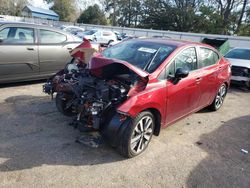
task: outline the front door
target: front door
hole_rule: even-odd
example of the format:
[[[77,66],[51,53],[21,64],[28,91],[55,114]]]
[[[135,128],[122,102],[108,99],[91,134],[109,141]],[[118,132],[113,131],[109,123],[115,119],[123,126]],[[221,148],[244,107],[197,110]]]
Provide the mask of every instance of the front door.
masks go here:
[[[0,80],[4,81],[5,80],[11,80],[28,79],[28,78],[39,74],[38,52],[38,48],[35,42],[35,32],[34,28],[24,27],[14,27],[8,26],[1,29],[0,32]]]
[[[200,93],[199,83],[200,79],[200,73],[197,69],[197,59],[196,50],[193,46],[189,48],[185,49],[180,53],[174,59],[166,69],[167,82],[166,95],[167,96],[166,105],[167,109],[166,114],[166,119],[167,125],[190,113],[198,108]],[[189,75],[185,78],[181,79],[177,84],[172,81],[175,72],[178,68],[182,68],[187,69],[190,71]]]

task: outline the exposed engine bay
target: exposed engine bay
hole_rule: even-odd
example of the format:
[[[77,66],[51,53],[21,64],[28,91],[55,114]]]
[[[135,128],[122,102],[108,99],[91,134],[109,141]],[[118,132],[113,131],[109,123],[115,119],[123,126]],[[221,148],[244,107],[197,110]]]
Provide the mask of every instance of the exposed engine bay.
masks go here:
[[[131,89],[132,88],[139,88],[137,86],[141,86],[142,79],[127,67],[122,64],[114,63],[100,67],[102,68],[91,69],[83,67],[79,64],[72,62],[66,66],[64,70],[62,70],[48,80],[46,84],[43,87],[44,92],[53,95],[53,93],[57,92],[56,99],[56,105],[59,111],[65,115],[70,116],[76,116],[72,124],[73,125],[81,130],[99,130],[106,119],[116,108],[120,104],[126,100]]]

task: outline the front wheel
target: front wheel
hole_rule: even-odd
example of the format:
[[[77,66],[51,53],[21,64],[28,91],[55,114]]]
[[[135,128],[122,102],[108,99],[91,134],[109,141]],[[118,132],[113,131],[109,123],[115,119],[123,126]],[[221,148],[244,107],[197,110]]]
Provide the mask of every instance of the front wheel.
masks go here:
[[[144,111],[144,112],[139,113],[132,123],[126,127],[126,129],[123,135],[122,136],[120,143],[118,147],[119,152],[124,156],[130,158],[134,157],[140,154],[147,148],[150,141],[152,137],[155,125],[155,120],[153,114],[148,111]]]
[[[223,83],[220,87],[212,104],[209,106],[211,110],[216,111],[220,109],[223,103],[227,93],[227,87],[225,83]]]
[[[72,107],[68,107],[67,109],[67,103],[69,100],[65,97],[63,93],[57,93],[56,98],[56,106],[59,112],[61,112],[63,115],[68,116],[72,116],[76,114],[72,112],[74,111],[73,110]]]

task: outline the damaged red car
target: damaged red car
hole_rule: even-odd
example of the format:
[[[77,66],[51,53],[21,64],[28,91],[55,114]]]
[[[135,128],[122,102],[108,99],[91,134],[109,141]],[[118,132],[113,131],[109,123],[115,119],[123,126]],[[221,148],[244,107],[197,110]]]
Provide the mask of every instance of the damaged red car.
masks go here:
[[[219,109],[222,105],[229,87],[230,75],[231,77],[230,65],[217,50],[205,44],[164,39],[135,39],[120,43],[109,48],[100,53],[93,56],[87,67],[83,66],[79,63],[75,62],[68,64],[65,68],[50,79],[44,86],[44,91],[49,94],[57,92],[56,99],[56,104],[59,111],[66,115],[74,116],[75,120],[75,126],[84,131],[98,130],[105,139],[123,155],[127,157],[133,157],[138,155],[146,149],[153,135],[158,136],[161,129],[192,113],[196,112],[206,107],[215,111]]]

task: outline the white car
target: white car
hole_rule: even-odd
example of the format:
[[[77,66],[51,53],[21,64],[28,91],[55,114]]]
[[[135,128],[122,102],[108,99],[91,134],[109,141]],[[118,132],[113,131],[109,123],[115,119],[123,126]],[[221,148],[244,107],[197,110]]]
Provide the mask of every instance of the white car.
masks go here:
[[[117,36],[111,31],[102,30],[98,30],[92,29],[94,30],[90,30],[82,33],[78,33],[77,36],[79,36],[81,38],[85,38],[91,41],[94,41],[101,44],[110,44],[112,42],[116,42],[117,40]]]
[[[74,26],[62,26],[61,29],[65,31],[75,35],[80,32],[85,32],[85,29],[80,27]]]
[[[231,65],[232,75],[231,80],[234,82],[239,82],[244,84],[245,86],[250,87],[250,48],[234,48],[225,55],[226,58],[230,61]]]

